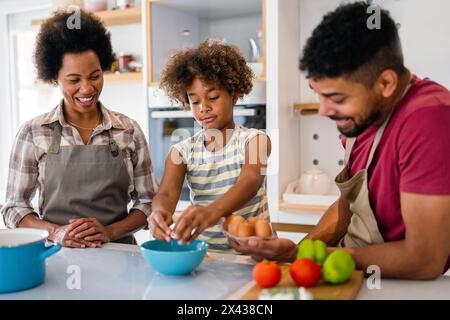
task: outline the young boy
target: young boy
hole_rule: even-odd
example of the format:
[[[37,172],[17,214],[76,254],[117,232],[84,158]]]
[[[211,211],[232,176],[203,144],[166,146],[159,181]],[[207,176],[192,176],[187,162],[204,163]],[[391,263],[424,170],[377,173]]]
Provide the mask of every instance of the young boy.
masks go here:
[[[210,40],[206,40],[196,48],[180,51],[171,57],[162,73],[161,86],[171,98],[190,107],[196,120],[203,128],[193,136],[174,145],[166,159],[165,170],[158,193],[153,200],[152,213],[148,219],[150,231],[156,239],[170,241],[174,238],[181,243],[190,242],[198,237],[207,242],[211,250],[231,250],[221,229],[221,218],[233,213],[247,218],[257,216],[265,219],[269,219],[265,183],[265,170],[271,147],[270,139],[264,132],[239,126],[233,121],[233,108],[238,99],[251,92],[253,75],[245,60],[235,47]],[[172,231],[169,227],[186,177],[190,192],[191,206],[183,212]]]

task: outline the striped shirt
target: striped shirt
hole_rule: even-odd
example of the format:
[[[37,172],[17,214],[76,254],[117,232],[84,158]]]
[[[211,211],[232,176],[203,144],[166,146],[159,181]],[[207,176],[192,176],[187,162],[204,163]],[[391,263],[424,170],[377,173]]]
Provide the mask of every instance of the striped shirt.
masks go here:
[[[62,129],[61,146],[70,145],[85,145],[77,130],[64,119],[62,102],[49,112],[39,116],[23,124],[16,135],[11,154],[7,188],[6,203],[1,210],[6,226],[10,228],[16,228],[23,217],[34,212],[42,218],[43,195],[47,152],[51,144],[55,123],[60,122]],[[122,114],[108,110],[100,103],[103,120],[95,129],[87,145],[108,145],[109,141],[108,130],[112,128],[113,137],[118,146],[122,151],[129,176],[131,177],[128,189],[128,202],[133,201],[130,211],[136,209],[141,211],[148,216],[151,212],[151,202],[158,188],[158,183],[152,169],[148,145],[145,137],[137,122]],[[37,189],[39,189],[39,213],[36,212],[31,203]]]
[[[187,166],[186,178],[188,186],[190,190],[190,201],[192,205],[199,206],[206,206],[222,196],[237,182],[244,162],[247,143],[258,135],[266,135],[265,133],[256,129],[250,129],[237,125],[229,141],[225,147],[218,151],[212,152],[206,149],[204,141],[204,130],[200,131],[193,136],[174,145],[174,147],[181,153],[184,162]],[[247,201],[245,205],[233,214],[244,216],[246,219],[252,216],[260,216],[266,219],[269,219],[268,207],[266,193],[266,182],[264,180],[255,196]],[[216,225],[205,230],[198,238],[207,242],[211,250],[232,251],[225,236],[221,230],[221,220]]]

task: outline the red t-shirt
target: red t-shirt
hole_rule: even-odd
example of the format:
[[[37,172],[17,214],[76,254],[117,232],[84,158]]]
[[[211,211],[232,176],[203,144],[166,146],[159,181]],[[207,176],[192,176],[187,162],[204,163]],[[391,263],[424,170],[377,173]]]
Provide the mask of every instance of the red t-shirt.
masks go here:
[[[450,195],[450,92],[444,87],[434,82],[420,79],[414,76],[409,90],[395,110],[383,134],[369,169],[369,180],[368,187],[371,207],[376,217],[379,229],[385,241],[394,241],[405,238],[405,228],[401,213],[400,202],[400,192],[433,195]],[[351,177],[365,167],[378,125],[373,125],[357,137],[349,161]],[[445,271],[450,267],[450,254]],[[343,141],[345,146],[345,137]]]

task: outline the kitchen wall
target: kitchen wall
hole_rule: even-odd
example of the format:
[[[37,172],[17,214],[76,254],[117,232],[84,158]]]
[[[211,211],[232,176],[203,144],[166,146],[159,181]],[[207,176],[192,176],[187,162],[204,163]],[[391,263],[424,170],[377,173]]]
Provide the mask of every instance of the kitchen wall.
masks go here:
[[[318,168],[322,170],[332,179],[340,171],[341,166],[339,161],[343,160],[343,150],[339,138],[339,134],[333,121],[318,115],[310,116],[297,116],[300,126],[300,171],[303,172],[312,168]],[[314,1],[306,0],[301,0],[299,9],[300,21],[299,31],[298,35],[300,39],[300,56],[302,50],[313,30],[320,22],[324,14],[334,9],[344,1],[336,0],[318,0]],[[318,102],[314,92],[310,88],[304,74],[300,74],[300,98],[299,103]],[[329,194],[339,194],[337,187],[332,183]]]
[[[262,27],[261,22],[261,14],[258,15],[239,17],[216,19],[200,19],[200,25],[201,35],[200,39],[204,39],[209,35],[218,35],[239,48],[248,61],[251,58],[249,42],[249,36],[257,40],[257,31],[254,26]]]
[[[400,24],[399,32],[402,43],[405,62],[406,66],[414,73],[421,77],[428,77],[432,80],[436,81],[450,89],[450,1],[446,0],[430,0],[426,1],[420,0],[375,0],[374,3],[379,4],[389,11],[394,19]]]
[[[200,38],[199,25],[199,19],[192,15],[172,8],[168,8],[155,2],[152,6],[152,29],[153,75],[153,81],[158,81],[160,72],[164,66],[172,50],[183,46],[183,42],[192,41],[193,44],[198,43]],[[185,28],[191,31],[191,35],[188,39],[184,39],[182,32]],[[177,38],[172,35],[179,35]],[[171,21],[168,25],[167,21]],[[163,30],[160,26],[164,26]]]
[[[48,6],[49,0],[0,0],[0,71],[0,98],[1,118],[0,129],[0,202],[4,202],[4,197],[6,186],[6,182],[8,169],[9,155],[13,139],[18,128],[18,124],[14,122],[14,111],[12,108],[12,97],[10,93],[12,85],[11,78],[11,67],[9,59],[10,49],[8,34],[8,17],[11,14],[24,11],[28,8],[35,8],[39,9]]]
[[[299,120],[294,117],[293,104],[299,101],[300,75],[297,67],[300,46],[299,41],[299,2],[295,0],[287,0],[283,1],[267,0],[266,7],[267,75],[267,125],[272,143],[272,150],[269,162],[269,173],[267,179],[269,206],[272,221],[279,222],[278,202],[288,183],[299,176],[300,172],[300,146],[299,142],[300,134]]]

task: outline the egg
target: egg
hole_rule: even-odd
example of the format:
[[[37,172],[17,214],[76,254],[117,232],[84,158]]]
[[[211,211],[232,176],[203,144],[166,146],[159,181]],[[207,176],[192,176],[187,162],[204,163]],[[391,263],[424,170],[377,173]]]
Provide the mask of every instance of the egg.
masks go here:
[[[228,224],[228,232],[232,234],[233,235],[237,235],[237,233],[239,226],[243,221],[244,223],[244,219],[242,216],[232,215],[232,219],[231,217]]]
[[[232,214],[231,214],[227,216],[224,221],[222,226],[223,230],[228,231],[229,222],[232,220],[234,215]]]
[[[251,217],[247,219],[248,223],[250,223],[254,228],[255,226],[255,224],[258,219],[258,217]]]
[[[263,219],[258,219],[255,224],[255,235],[258,237],[270,237],[272,234],[272,230],[269,222]]]
[[[240,223],[238,227],[237,234],[238,237],[247,237],[254,236],[254,226],[252,225],[247,221],[244,221]]]

